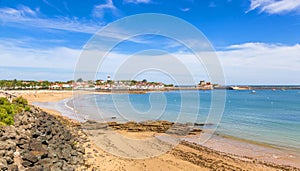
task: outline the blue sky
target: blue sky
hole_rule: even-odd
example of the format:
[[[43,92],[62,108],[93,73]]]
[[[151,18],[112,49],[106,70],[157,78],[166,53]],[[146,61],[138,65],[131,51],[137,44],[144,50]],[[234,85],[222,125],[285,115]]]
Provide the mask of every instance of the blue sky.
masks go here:
[[[38,80],[42,79],[57,80],[68,80],[73,79],[73,71],[82,49],[93,34],[110,23],[127,16],[144,13],[160,13],[175,16],[185,20],[201,30],[214,47],[224,69],[227,84],[300,84],[300,4],[300,0],[183,0],[179,1],[169,0],[91,0],[87,1],[61,0],[28,0],[24,1],[6,0],[0,0],[0,79],[31,79]],[[111,56],[120,56],[132,53],[137,50],[154,49],[159,48],[175,54],[180,53],[179,46],[170,46],[171,41],[161,37],[148,35],[139,37],[141,41],[125,42],[119,46]],[[101,71],[100,78],[112,72],[108,69]],[[199,75],[197,79],[205,78],[205,76]]]

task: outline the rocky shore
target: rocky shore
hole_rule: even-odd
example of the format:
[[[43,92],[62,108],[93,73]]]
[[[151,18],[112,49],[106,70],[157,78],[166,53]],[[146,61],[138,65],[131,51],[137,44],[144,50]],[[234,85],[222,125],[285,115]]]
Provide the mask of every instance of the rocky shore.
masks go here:
[[[102,129],[107,128],[111,128],[114,130],[121,130],[131,132],[150,132],[163,133],[181,135],[195,135],[200,132],[203,131],[199,128],[193,126],[199,126],[199,124],[195,124],[187,123],[185,124],[177,123],[166,121],[160,120],[162,121],[153,121],[149,120],[151,121],[136,122],[132,121],[124,123],[110,122],[104,123],[100,123],[93,121],[88,121],[84,123],[81,124],[81,128],[88,130]],[[203,124],[200,125],[203,126]]]
[[[26,170],[30,171],[41,170],[75,170],[84,166],[85,162],[84,158],[85,150],[81,144],[87,140],[84,134],[80,134],[79,135],[77,125],[60,117],[56,117],[46,113],[41,110],[31,106],[31,110],[27,112],[23,112],[15,116],[15,126],[6,126],[0,127],[0,170]]]

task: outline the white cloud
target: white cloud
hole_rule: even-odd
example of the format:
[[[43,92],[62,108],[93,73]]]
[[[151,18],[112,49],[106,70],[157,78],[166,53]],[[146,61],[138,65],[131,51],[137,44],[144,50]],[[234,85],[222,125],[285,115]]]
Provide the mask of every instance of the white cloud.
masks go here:
[[[103,18],[105,14],[105,13],[110,12],[114,15],[118,15],[118,10],[115,6],[112,0],[107,0],[105,4],[102,4],[94,6],[93,12],[93,16],[99,18]]]
[[[261,12],[265,12],[271,14],[278,14],[292,12],[300,12],[300,0],[251,0],[251,3],[250,8],[247,12],[257,9],[261,10],[259,11]]]
[[[1,8],[0,11],[1,16],[7,15],[8,16],[17,17],[15,18],[21,17],[32,16],[30,17],[35,16],[36,16],[39,11],[39,9],[37,9],[33,10],[26,6],[21,6],[17,9],[11,8],[5,7],[7,8]]]
[[[86,33],[92,34],[98,31],[104,25],[100,23],[91,22],[87,21],[79,20],[76,18],[59,17],[55,18],[45,18],[39,17],[39,9],[37,9],[33,10],[28,7],[24,6],[21,6],[21,7],[17,9],[11,8],[0,8],[0,20],[3,24],[8,25],[13,25],[17,27],[33,27],[51,29],[55,29],[67,31]]]
[[[190,8],[181,8],[180,10],[184,12],[186,12],[190,10]]]
[[[227,84],[300,84],[299,74],[300,76],[300,44],[296,44],[291,46],[286,45],[259,43],[250,42],[242,44],[232,45],[216,52],[223,67]],[[73,70],[81,54],[81,50],[64,47],[42,48],[24,47],[20,40],[0,40],[0,59],[2,67],[20,67],[51,68],[55,71],[61,69]],[[185,65],[194,75],[197,80],[205,79],[208,80],[207,74],[201,64],[192,54],[185,52],[175,52],[170,54],[176,56],[181,63]],[[132,54],[127,54],[112,52],[106,57],[101,69],[101,73],[109,73],[112,75]],[[160,55],[153,55],[153,62],[156,64],[159,58],[164,58],[165,54]],[[48,75],[40,75],[39,78],[43,79],[47,79]],[[171,74],[180,75],[183,79],[185,76],[180,73],[175,72]],[[142,58],[147,58],[152,57],[143,53]],[[96,51],[91,54],[100,54],[103,52],[96,52]],[[63,77],[71,80],[70,75]],[[58,75],[57,79],[62,77],[58,71]],[[13,73],[10,73],[10,77],[14,77]],[[51,77],[55,79],[54,72]],[[202,53],[203,57],[208,54]],[[30,76],[29,71],[27,76]],[[136,63],[138,66],[140,63]]]
[[[246,43],[245,44],[233,45],[229,46],[226,50],[217,52],[223,65],[228,83],[235,84],[243,83],[248,84],[250,83],[255,84],[300,84],[300,80],[298,76],[300,75],[300,45],[298,44],[291,46],[273,44],[257,43]]]
[[[16,40],[15,42],[11,39],[9,43],[4,40],[0,40],[0,51],[1,55],[0,58],[1,62],[1,66],[9,67],[13,66],[14,67],[24,67],[47,68],[64,68],[73,69],[77,60],[78,56],[79,56],[81,51],[77,49],[73,49],[65,47],[56,47],[47,49],[41,48],[34,48],[22,47],[22,42]]]
[[[151,0],[124,0],[125,3],[131,3],[138,4],[142,3],[147,4],[151,2]]]

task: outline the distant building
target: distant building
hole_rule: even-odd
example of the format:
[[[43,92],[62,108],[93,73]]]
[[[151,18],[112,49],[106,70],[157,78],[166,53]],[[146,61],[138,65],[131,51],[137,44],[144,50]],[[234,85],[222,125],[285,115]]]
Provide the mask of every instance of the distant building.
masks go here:
[[[198,85],[201,86],[207,85],[205,84],[207,83],[203,80],[202,79]]]
[[[72,88],[72,85],[68,84],[62,84],[62,88]]]
[[[211,82],[206,82],[204,80],[200,81],[200,82],[197,86],[198,89],[209,90],[213,89],[213,84],[212,86]]]
[[[61,86],[57,84],[53,84],[55,85],[51,85],[50,88],[51,89],[61,89]]]

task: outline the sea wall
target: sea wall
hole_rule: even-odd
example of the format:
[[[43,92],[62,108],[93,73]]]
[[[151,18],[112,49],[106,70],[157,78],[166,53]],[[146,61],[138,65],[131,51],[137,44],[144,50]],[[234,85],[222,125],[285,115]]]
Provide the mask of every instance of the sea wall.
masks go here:
[[[0,170],[28,170],[32,171],[37,170],[74,170],[85,165],[84,155],[86,150],[80,145],[87,140],[83,135],[77,135],[78,130],[75,124],[64,119],[50,115],[32,106],[30,112],[23,112],[15,116],[15,126],[4,126],[0,127]]]

